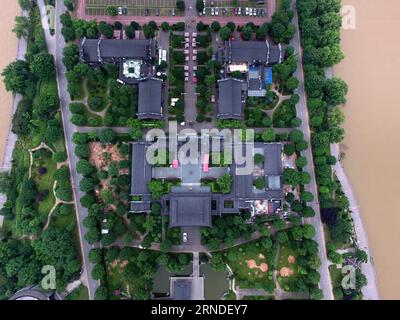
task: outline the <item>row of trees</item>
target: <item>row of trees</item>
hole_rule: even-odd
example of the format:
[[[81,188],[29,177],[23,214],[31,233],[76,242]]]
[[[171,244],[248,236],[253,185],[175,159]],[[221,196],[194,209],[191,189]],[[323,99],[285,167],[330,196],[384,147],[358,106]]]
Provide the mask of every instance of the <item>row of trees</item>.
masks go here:
[[[59,141],[62,137],[62,129],[59,118],[56,114],[59,104],[53,57],[47,53],[40,17],[39,9],[33,1],[27,0],[20,0],[21,7],[29,12],[28,18],[16,19],[24,22],[23,25],[17,21],[16,31],[17,35],[26,37],[28,44],[28,50],[24,61],[15,61],[5,68],[3,75],[6,88],[14,93],[21,94],[23,98],[18,107],[13,120],[13,131],[19,136],[13,156],[13,165],[11,175],[4,175],[1,180],[1,191],[7,194],[7,201],[1,212],[7,221],[13,225],[9,232],[4,233],[0,246],[0,298],[7,298],[18,290],[29,285],[38,284],[43,275],[41,271],[44,265],[54,266],[56,270],[57,289],[61,292],[72,279],[79,274],[80,266],[79,255],[68,231],[51,225],[42,233],[42,223],[43,217],[39,217],[37,209],[44,196],[44,190],[39,191],[35,180],[29,178],[26,162],[27,149],[36,146],[42,141],[51,144]],[[52,155],[42,149],[33,154],[34,160],[46,158],[46,161],[61,162],[66,160],[65,152],[58,152]],[[56,210],[65,213],[71,213],[72,206],[63,206]],[[47,169],[43,165],[37,169],[39,174],[44,174]],[[33,241],[29,236],[22,240],[23,235],[34,235]],[[61,189],[56,189],[58,195],[62,194]],[[68,194],[72,193],[69,187]],[[64,185],[60,182],[60,188]]]
[[[310,124],[313,131],[312,136],[312,142],[317,182],[319,186],[319,195],[322,209],[334,207],[333,196],[336,186],[332,178],[332,171],[331,166],[337,161],[332,158],[330,151],[330,143],[340,143],[344,137],[344,131],[341,126],[344,121],[344,115],[339,106],[346,101],[347,85],[340,79],[336,78],[326,79],[324,68],[333,66],[344,58],[340,48],[340,28],[341,24],[340,9],[340,0],[319,1],[301,0],[298,5],[302,43],[304,50],[305,86],[308,98],[308,106],[310,113]]]
[[[120,31],[124,29],[126,36],[130,39],[134,39],[136,31],[142,29],[145,37],[149,39],[154,37],[155,33],[158,29],[157,23],[153,21],[148,22],[142,28],[137,22],[133,21],[128,25],[124,27],[118,20],[112,24],[102,21],[98,23],[96,20],[92,20],[74,19],[68,11],[60,17],[62,25],[62,29],[61,32],[66,42],[70,42],[78,39],[82,39],[85,37],[89,39],[97,39],[102,35],[110,39],[114,37],[114,31]],[[18,19],[17,27],[15,32],[19,35],[24,33],[22,27],[25,22],[23,19]],[[165,22],[161,24],[162,30],[167,31],[170,27],[168,23]]]

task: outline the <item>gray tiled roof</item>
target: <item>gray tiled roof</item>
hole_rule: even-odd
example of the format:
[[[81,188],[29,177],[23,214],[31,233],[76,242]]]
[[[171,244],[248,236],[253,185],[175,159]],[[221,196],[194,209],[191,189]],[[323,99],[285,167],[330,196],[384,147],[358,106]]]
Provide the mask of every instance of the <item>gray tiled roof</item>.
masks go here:
[[[100,59],[109,60],[125,58],[140,59],[146,59],[154,57],[155,53],[155,42],[152,40],[130,40],[108,39],[83,39],[81,46],[81,53],[83,60],[89,63],[97,63],[102,61]]]
[[[181,193],[183,194],[173,194],[170,199],[170,227],[185,227],[200,226],[211,227],[211,194],[206,195],[205,193],[195,194]]]
[[[161,119],[163,116],[161,108],[162,108],[162,80],[154,78],[150,78],[139,82],[139,91],[138,114],[138,119]]]
[[[144,195],[149,194],[148,190],[147,185],[150,181],[152,177],[152,170],[151,166],[146,159],[146,154],[149,143],[143,142],[138,142],[132,144],[132,158],[131,191],[131,195]]]
[[[282,144],[274,143],[276,144],[266,144],[264,147],[264,153],[265,159],[264,166],[265,174],[268,175],[282,175],[283,172],[281,155],[282,151]]]
[[[174,281],[173,286],[173,294],[172,299],[177,300],[190,300],[191,298],[191,282],[186,280],[181,280],[177,281]]]
[[[270,65],[281,63],[284,55],[284,50],[279,45],[277,46],[267,42],[268,41],[229,41],[225,43],[226,53],[226,58],[231,62],[239,62],[254,63],[258,62],[262,63],[266,63]]]
[[[243,119],[242,94],[242,87],[243,81],[231,78],[229,78],[218,81],[219,88],[218,95],[218,119]]]

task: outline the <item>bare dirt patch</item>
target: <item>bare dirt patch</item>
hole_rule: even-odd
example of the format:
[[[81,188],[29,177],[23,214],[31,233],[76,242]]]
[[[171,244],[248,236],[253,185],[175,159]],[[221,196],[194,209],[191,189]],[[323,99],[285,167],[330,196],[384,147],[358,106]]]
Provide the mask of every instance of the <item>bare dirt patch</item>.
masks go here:
[[[258,269],[262,271],[263,273],[267,272],[269,268],[267,263],[262,263],[258,266],[255,260],[252,259],[247,261],[246,260],[248,268],[253,269]],[[257,272],[256,273],[257,275]]]
[[[128,264],[129,262],[130,261],[126,260],[121,261],[120,259],[117,259],[113,261],[110,265],[112,268],[116,268],[117,267],[121,269],[125,268]]]
[[[257,264],[255,260],[251,259],[253,260],[248,260],[247,263],[248,268],[252,269],[257,268]]]
[[[289,268],[285,267],[284,267],[280,269],[280,276],[283,277],[288,277],[292,275],[293,275],[293,270]]]
[[[268,265],[265,263],[261,263],[259,267],[260,270],[265,273],[266,272],[268,271]]]
[[[296,259],[294,256],[290,255],[289,257],[288,255],[288,263],[291,264],[295,263]]]
[[[97,168],[107,170],[111,162],[119,162],[124,159],[120,153],[118,145],[114,144],[105,144],[98,142],[90,142],[89,145],[90,151],[90,155],[89,162]]]

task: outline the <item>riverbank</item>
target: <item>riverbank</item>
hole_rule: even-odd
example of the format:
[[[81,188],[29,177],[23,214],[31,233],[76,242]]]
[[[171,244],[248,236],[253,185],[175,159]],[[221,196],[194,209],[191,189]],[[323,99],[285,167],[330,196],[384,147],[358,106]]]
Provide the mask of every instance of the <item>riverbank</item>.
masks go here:
[[[354,230],[356,234],[358,248],[366,252],[369,258],[368,262],[361,264],[361,271],[366,276],[368,284],[362,288],[363,298],[365,300],[378,300],[379,298],[378,284],[374,265],[372,251],[369,246],[367,234],[364,226],[358,204],[354,193],[341,162],[339,160],[334,167],[334,171],[342,187],[343,192],[345,193],[349,201],[349,206],[350,212],[353,222]],[[338,144],[332,144],[331,149],[332,155],[339,159],[340,152]]]
[[[14,20],[16,16],[20,15],[21,9],[19,6],[18,1],[10,1],[7,5],[3,7],[0,13],[0,26],[2,31],[2,48],[0,51],[0,68],[1,72],[11,61],[15,60],[19,42],[17,36],[11,31],[14,27]],[[3,164],[6,147],[12,119],[13,101],[12,93],[6,91],[3,81],[0,81],[0,117],[2,121],[0,128],[0,164]]]
[[[400,241],[400,217],[397,213],[398,183],[400,174],[397,168],[400,151],[397,146],[400,136],[397,123],[400,116],[400,93],[397,82],[398,72],[400,68],[400,45],[396,40],[400,26],[400,2],[395,0],[373,1],[342,0],[342,4],[355,6],[356,12],[356,30],[342,30],[342,47],[346,57],[334,70],[335,74],[345,80],[349,86],[349,92],[344,110],[346,115],[345,129],[346,137],[340,148],[346,155],[342,162],[359,203],[373,256],[379,287],[379,294],[382,299],[400,299],[400,277],[398,271],[400,267],[400,252],[398,248]]]

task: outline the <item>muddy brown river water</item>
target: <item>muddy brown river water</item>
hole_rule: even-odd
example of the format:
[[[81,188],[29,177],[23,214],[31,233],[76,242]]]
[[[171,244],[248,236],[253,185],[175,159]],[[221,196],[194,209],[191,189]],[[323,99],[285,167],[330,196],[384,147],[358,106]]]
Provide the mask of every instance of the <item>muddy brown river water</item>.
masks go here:
[[[400,115],[400,87],[399,83],[400,61],[400,42],[398,41],[400,28],[400,0],[342,0],[342,4],[355,6],[356,12],[356,30],[342,30],[342,46],[346,56],[345,60],[335,68],[335,74],[343,78],[349,85],[348,101],[344,108],[346,116],[346,137],[342,150],[346,153],[344,165],[360,205],[363,221],[366,227],[377,273],[380,297],[384,299],[400,299],[400,224],[399,191],[400,172],[398,168],[400,155],[400,129],[399,125]]]

